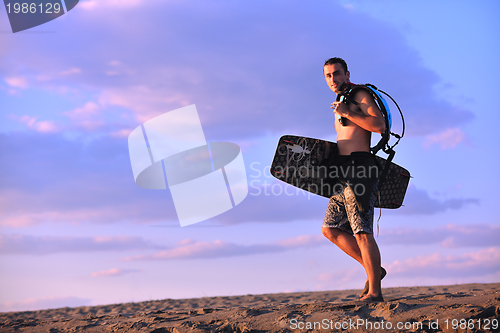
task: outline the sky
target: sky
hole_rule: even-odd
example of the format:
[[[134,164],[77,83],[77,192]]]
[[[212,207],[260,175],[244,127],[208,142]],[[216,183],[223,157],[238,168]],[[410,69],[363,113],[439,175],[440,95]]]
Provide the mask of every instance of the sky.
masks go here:
[[[494,210],[499,186],[496,125],[500,120],[495,100],[500,56],[499,1],[374,1],[362,0],[274,1],[82,0],[72,11],[46,24],[13,34],[3,6],[0,13],[0,312],[164,299],[323,290],[362,289],[366,276],[361,266],[320,235],[327,199],[290,188],[270,176],[269,169],[279,137],[288,134],[335,140],[334,117],[329,106],[335,98],[323,79],[322,68],[325,59],[336,56],[346,59],[353,83],[371,83],[394,96],[404,113],[407,132],[397,147],[394,162],[408,169],[412,176],[403,207],[396,210],[375,210],[375,220],[381,214],[377,239],[387,274],[382,287],[500,282],[500,220]],[[236,207],[204,222],[181,228],[169,190],[147,190],[135,185],[126,140],[133,129],[156,116],[195,103],[207,141],[228,141],[240,145],[250,188],[246,199]],[[401,131],[401,122],[394,107],[394,131]]]

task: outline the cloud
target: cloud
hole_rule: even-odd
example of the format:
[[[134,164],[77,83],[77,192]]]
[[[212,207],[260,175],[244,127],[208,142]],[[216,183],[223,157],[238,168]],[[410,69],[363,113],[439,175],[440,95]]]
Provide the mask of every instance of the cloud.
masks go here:
[[[115,10],[135,8],[139,6],[144,6],[147,2],[143,0],[88,0],[86,1],[81,1],[78,8],[81,9],[90,11],[95,12],[99,12],[103,10],[103,8],[107,8],[111,10]]]
[[[139,237],[122,236],[106,237],[63,237],[41,236],[15,235],[13,234],[4,234],[0,236],[0,255],[45,255],[57,253],[80,252],[113,251],[119,251],[155,249],[159,249],[163,248]]]
[[[5,255],[33,254],[38,255],[73,252],[119,251],[140,250],[162,250],[153,254],[125,258],[126,260],[153,259],[190,259],[213,258],[248,255],[263,253],[273,253],[303,248],[310,248],[324,245],[328,243],[322,235],[303,235],[267,244],[243,245],[217,240],[212,242],[206,241],[196,241],[188,239],[178,243],[176,247],[170,248],[154,244],[140,237],[123,236],[105,237],[61,237],[2,234],[0,238],[0,254]],[[497,245],[500,237],[500,226],[492,225],[459,225],[450,224],[438,228],[429,230],[425,229],[401,228],[385,229],[378,239],[381,244],[388,245],[423,245],[438,244],[445,248],[484,247],[493,247]]]
[[[122,276],[131,273],[139,272],[139,270],[131,269],[126,269],[112,268],[112,269],[101,271],[91,273],[91,277],[113,277]]]
[[[140,123],[142,123],[166,112],[171,111],[179,107],[190,105],[190,96],[180,91],[168,94],[165,94],[157,89],[149,87],[145,85],[138,85],[119,89],[110,88],[103,91],[99,97],[99,103],[104,106],[117,106],[132,110],[135,115],[136,120]],[[112,71],[106,73],[115,75],[120,72]]]
[[[380,242],[387,245],[399,244],[412,245],[418,245],[439,244],[444,248],[482,247],[498,246],[498,239],[500,239],[500,226],[496,225],[480,224],[466,225],[448,224],[434,229],[398,228],[386,229],[380,236]]]
[[[323,220],[328,202],[327,198],[318,196],[274,179],[258,179],[249,177],[249,195],[237,208],[220,215],[213,219],[223,224],[235,224],[253,222],[288,222],[292,221],[315,220],[319,223]],[[396,210],[391,210],[391,214],[400,215],[432,215],[444,212],[448,210],[459,210],[471,204],[479,204],[479,200],[471,198],[453,198],[445,200],[440,200],[430,197],[427,191],[418,188],[410,184],[404,202],[404,206]]]
[[[277,242],[277,244],[285,248],[290,248],[290,249],[306,247],[314,247],[319,245],[317,244],[324,244],[324,240],[323,236],[317,235],[302,235],[294,238],[288,239],[281,241]]]
[[[24,115],[18,119],[19,121],[20,122],[24,124],[29,128],[37,132],[42,133],[55,133],[60,131],[59,126],[53,121],[37,121],[37,117],[31,117],[27,115]]]
[[[29,88],[29,83],[27,78],[25,77],[20,76],[16,76],[14,77],[10,77],[4,78],[4,81],[10,86],[14,88],[27,89]]]
[[[134,182],[128,154],[127,141],[121,136],[107,136],[87,142],[66,139],[60,134],[13,133],[0,135],[0,153],[2,157],[0,185],[0,225],[18,227],[50,222],[61,223],[113,223],[121,221],[144,223],[178,221],[174,205],[169,191],[150,191],[137,187]],[[328,200],[271,178],[256,178],[256,172],[251,166],[248,170],[249,193],[246,199],[234,209],[215,217],[212,221],[225,225],[260,222],[282,222],[314,220],[319,223],[323,220]],[[451,210],[461,209],[470,204],[478,204],[478,199],[462,198],[439,200],[430,197],[426,191],[410,185],[403,207],[395,211],[394,214],[417,215],[429,215]],[[93,114],[95,105],[73,112],[73,117],[85,117]],[[37,161],[33,169],[31,161]]]
[[[63,115],[67,116],[70,120],[74,128],[79,128],[86,132],[93,132],[101,128],[105,128],[107,124],[102,114],[102,106],[99,105],[93,102],[88,102],[83,106],[67,112],[63,112]]]
[[[396,214],[413,215],[431,215],[446,211],[447,210],[459,210],[470,204],[474,204],[478,205],[480,203],[478,199],[474,198],[455,198],[443,200],[438,200],[430,197],[427,191],[418,188],[411,184],[408,187],[402,207],[393,212]]]
[[[243,223],[262,222],[279,222],[284,223],[293,221],[316,220],[319,224],[323,220],[328,202],[327,198],[321,197],[308,192],[277,181],[273,181],[266,186],[252,187],[250,184],[249,194],[245,200],[239,204],[237,208],[220,215],[213,219],[224,225],[231,225]]]
[[[422,276],[429,277],[438,277],[461,276],[459,277],[481,276],[498,273],[500,270],[500,248],[496,247],[492,247],[487,249],[483,249],[476,252],[466,253],[458,255],[446,255],[439,253],[402,260],[397,260],[385,266],[388,272],[392,275],[418,277]]]
[[[250,255],[265,253],[274,253],[303,248],[311,248],[321,246],[329,243],[320,235],[303,235],[267,244],[243,245],[217,240],[212,242],[206,241],[196,241],[189,239],[179,242],[175,247],[169,248],[155,244],[140,237],[123,236],[103,237],[73,237],[35,236],[12,234],[2,234],[0,238],[0,255],[46,255],[58,253],[71,253],[113,251],[148,250],[162,250],[156,253],[145,255],[140,255],[124,258],[125,261],[161,259],[159,260],[215,258]],[[92,273],[92,276],[111,276],[127,274],[136,271],[114,268],[109,270]]]
[[[127,141],[122,138],[105,138],[86,143],[76,140],[68,140],[57,134],[40,136],[28,133],[14,133],[7,135],[0,135],[0,153],[2,157],[0,185],[0,225],[18,227],[50,222],[75,223],[112,223],[120,221],[133,221],[145,223],[156,221],[177,221],[177,215],[168,191],[148,191],[135,186],[128,153]],[[32,161],[36,161],[35,169]]]
[[[427,135],[423,144],[424,147],[429,147],[435,144],[439,144],[442,150],[450,149],[455,147],[461,142],[465,141],[466,137],[465,133],[459,128],[450,128],[440,133],[436,134]]]
[[[243,245],[219,240],[211,241],[196,241],[188,239],[178,243],[176,247],[163,250],[152,254],[133,256],[124,258],[125,261],[144,260],[208,259],[271,253],[276,253],[303,248],[312,248],[330,244],[322,235],[301,235],[293,238],[265,244]],[[492,225],[454,225],[450,224],[432,230],[403,228],[388,229],[383,232],[378,240],[381,244],[388,245],[402,244],[407,245],[420,245],[439,244],[444,248],[483,247],[493,247],[497,245],[500,234],[500,226]]]
[[[185,259],[209,259],[259,254],[270,253],[276,253],[301,248],[305,248],[321,246],[327,243],[321,235],[305,235],[269,244],[245,245],[240,245],[219,240],[211,242],[200,242],[188,241],[180,243],[177,247],[147,255],[142,255],[124,258],[125,261],[144,260],[162,260]]]
[[[341,267],[340,269],[319,274],[317,277],[318,283],[316,286],[316,290],[333,290],[331,289],[339,290],[356,289],[360,287],[360,284],[363,278],[365,278],[366,274],[364,270],[360,265],[355,267]]]
[[[83,306],[90,305],[91,301],[92,300],[84,298],[69,296],[52,296],[54,297],[38,298],[33,298],[22,301],[8,302],[0,303],[0,312],[28,311],[32,311],[48,309],[52,308],[73,307]]]
[[[73,67],[67,70],[65,70],[59,73],[62,75],[70,75],[81,74],[82,72],[81,68]]]
[[[135,117],[129,121],[128,127],[165,112],[193,103],[197,105],[208,138],[240,138],[257,137],[270,133],[299,133],[321,137],[333,133],[333,115],[328,105],[335,98],[324,82],[321,72],[323,61],[330,56],[342,56],[348,61],[353,82],[372,82],[395,97],[405,113],[409,135],[431,135],[462,126],[473,118],[472,112],[439,99],[433,87],[442,82],[436,73],[423,66],[417,50],[410,48],[405,38],[397,28],[372,18],[360,12],[329,1],[311,3],[278,1],[253,3],[240,2],[200,3],[194,6],[181,1],[110,1],[83,1],[65,26],[79,42],[63,46],[53,41],[16,41],[9,56],[0,61],[0,70],[7,77],[18,77],[26,71],[37,77],[49,77],[53,79],[37,83],[42,90],[57,86],[73,87],[89,96],[86,102],[129,109]],[[336,26],[350,26],[338,35],[323,27],[332,17],[333,12],[336,18]],[[78,68],[79,75],[59,75],[64,72],[76,73]],[[96,38],[79,38],[80,34],[91,35]],[[31,55],[37,53],[36,62]],[[351,22],[357,22],[354,29]]]
[[[62,113],[68,116],[70,118],[78,120],[83,118],[83,119],[97,114],[99,110],[99,106],[95,103],[91,102],[87,102],[83,107],[75,109],[76,110]]]

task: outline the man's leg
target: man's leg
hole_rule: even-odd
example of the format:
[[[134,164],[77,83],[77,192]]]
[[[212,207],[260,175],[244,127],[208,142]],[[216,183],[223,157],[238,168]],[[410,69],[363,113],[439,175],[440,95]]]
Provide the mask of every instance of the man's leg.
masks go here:
[[[382,296],[381,289],[381,261],[379,249],[372,234],[364,233],[359,233],[354,236],[337,228],[322,227],[322,234],[347,254],[360,263],[365,269],[368,278],[369,286],[368,292],[362,299],[373,298],[377,299]]]
[[[346,187],[347,195],[335,196],[331,197],[326,212],[322,230],[323,235],[347,254],[360,263],[365,269],[368,279],[368,291],[363,299],[372,299],[376,300],[381,299],[380,253],[372,233],[362,232],[363,228],[370,230],[372,228],[362,225],[364,220],[354,216],[359,216],[359,212],[356,210],[357,204],[355,196],[350,187]],[[353,224],[350,220],[358,221],[355,225],[359,231],[355,236],[348,232],[341,229],[343,226],[352,228]],[[378,272],[378,277],[373,276]],[[351,215],[351,220],[347,217]],[[374,265],[379,265],[375,269]],[[345,205],[346,201],[349,205]],[[373,217],[373,210],[371,216]]]
[[[362,260],[367,276],[368,288],[367,292],[363,291],[361,300],[379,301],[383,301],[381,289],[381,259],[380,252],[373,234],[373,226],[374,204],[376,199],[377,179],[366,183],[360,183],[367,194],[358,198],[350,186],[344,192],[346,212],[358,246],[360,251]]]
[[[336,245],[347,254],[353,258],[357,261],[363,266],[363,261],[360,249],[358,245],[355,237],[349,233],[336,228],[323,227],[322,230],[323,235]]]
[[[382,300],[381,283],[381,258],[379,249],[374,238],[373,234],[365,233],[362,232],[355,235],[355,238],[361,254],[362,263],[367,275],[369,283],[369,289],[367,294],[362,299]]]

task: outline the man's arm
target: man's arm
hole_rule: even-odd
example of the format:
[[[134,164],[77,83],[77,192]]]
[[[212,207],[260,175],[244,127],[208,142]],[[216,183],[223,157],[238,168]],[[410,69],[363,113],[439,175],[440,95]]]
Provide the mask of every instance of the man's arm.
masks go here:
[[[354,100],[359,103],[355,109],[352,104],[347,105],[341,102],[336,102],[332,103],[332,107],[337,115],[347,118],[355,124],[368,131],[372,132],[383,133],[385,130],[385,121],[381,111],[380,110],[370,94],[366,91],[360,90],[354,95]]]

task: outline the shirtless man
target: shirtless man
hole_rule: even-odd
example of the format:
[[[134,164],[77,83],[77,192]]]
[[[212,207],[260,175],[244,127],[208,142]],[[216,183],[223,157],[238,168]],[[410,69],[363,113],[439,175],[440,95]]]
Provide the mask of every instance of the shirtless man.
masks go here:
[[[342,193],[331,197],[324,220],[322,230],[323,235],[363,266],[367,275],[367,284],[361,296],[363,301],[383,301],[381,286],[382,271],[380,252],[373,235],[373,205],[375,198],[377,179],[371,182],[364,182],[366,193],[363,199],[354,193],[352,186],[346,186]],[[359,163],[365,166],[375,162],[374,157],[370,152],[371,132],[383,133],[385,129],[385,121],[380,110],[370,94],[364,90],[358,90],[352,98],[359,104],[336,102],[332,103],[332,108],[336,116],[335,127],[337,134],[337,144],[339,152],[339,158],[344,159],[344,164],[354,165]],[[331,58],[325,62],[323,71],[327,83],[331,90],[337,94],[341,93],[344,84],[349,84],[350,73],[344,60],[340,58]]]

